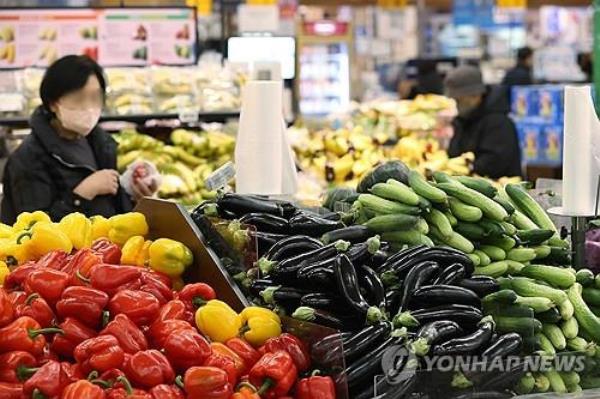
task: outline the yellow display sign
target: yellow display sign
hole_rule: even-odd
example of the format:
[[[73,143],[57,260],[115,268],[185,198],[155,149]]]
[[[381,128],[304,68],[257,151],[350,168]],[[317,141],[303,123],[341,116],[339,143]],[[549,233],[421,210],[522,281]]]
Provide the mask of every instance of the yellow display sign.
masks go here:
[[[273,5],[278,4],[278,1],[276,0],[248,0],[245,2],[249,5]]]
[[[502,8],[526,8],[527,6],[527,0],[497,0],[497,7]]]
[[[190,7],[196,7],[198,16],[208,16],[212,14],[212,12],[213,0],[186,0],[186,5]]]
[[[408,0],[377,0],[377,5],[382,8],[386,8],[390,9],[395,8],[402,8],[406,6],[408,2]]]

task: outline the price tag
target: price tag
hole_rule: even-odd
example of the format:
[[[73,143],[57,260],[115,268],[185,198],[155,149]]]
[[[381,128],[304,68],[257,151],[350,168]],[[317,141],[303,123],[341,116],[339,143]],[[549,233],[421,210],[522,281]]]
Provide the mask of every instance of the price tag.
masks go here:
[[[246,4],[251,5],[273,5],[277,4],[277,0],[247,0]]]
[[[198,16],[210,16],[212,13],[213,0],[186,0],[186,5],[190,7],[196,7]]]
[[[377,5],[382,8],[391,9],[398,8],[402,8],[406,7],[407,3],[407,0],[377,0]]]
[[[527,0],[497,0],[497,4],[496,2],[497,7],[502,8],[527,8]]]
[[[232,162],[228,162],[216,170],[210,175],[206,178],[205,182],[205,186],[207,190],[212,191],[226,186],[230,180],[235,177],[235,170],[234,166]]]
[[[197,111],[191,110],[183,110],[179,112],[178,118],[182,124],[194,124],[198,123],[199,119],[199,114]]]

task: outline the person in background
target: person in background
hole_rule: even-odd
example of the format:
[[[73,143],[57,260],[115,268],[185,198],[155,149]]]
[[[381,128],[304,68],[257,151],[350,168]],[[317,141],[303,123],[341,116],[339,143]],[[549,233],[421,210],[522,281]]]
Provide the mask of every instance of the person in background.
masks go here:
[[[144,196],[151,196],[157,189],[139,181],[133,181],[134,198],[130,198],[119,185],[119,174],[116,170],[117,145],[110,135],[97,126],[105,99],[106,83],[102,68],[93,60],[85,56],[68,55],[58,60],[47,69],[40,87],[40,96],[43,104],[34,111],[30,119],[31,133],[8,159],[3,179],[4,194],[0,214],[2,222],[12,224],[20,212],[43,210],[55,221],[72,212],[82,212],[88,216],[101,215],[107,217],[132,210],[132,202]]]
[[[517,62],[516,66],[508,71],[507,72],[502,82],[503,85],[510,89],[510,87],[515,86],[529,85],[533,84],[532,72],[533,62],[533,52],[531,48],[527,47],[522,47],[517,52]]]
[[[400,97],[403,99],[414,99],[417,95],[428,94],[443,94],[444,86],[442,77],[437,71],[437,65],[434,60],[421,59],[416,61],[417,75],[415,79],[405,79],[401,80],[399,88]]]
[[[458,113],[457,117],[452,122],[454,133],[449,146],[448,153],[450,157],[455,157],[467,152],[475,153],[474,172],[479,175],[496,179],[505,176],[521,176],[521,169],[520,150],[515,125],[507,115],[509,107],[505,91],[501,88],[491,88],[484,85],[481,72],[477,67],[465,65],[455,69],[448,74],[445,81],[447,95],[456,100]]]

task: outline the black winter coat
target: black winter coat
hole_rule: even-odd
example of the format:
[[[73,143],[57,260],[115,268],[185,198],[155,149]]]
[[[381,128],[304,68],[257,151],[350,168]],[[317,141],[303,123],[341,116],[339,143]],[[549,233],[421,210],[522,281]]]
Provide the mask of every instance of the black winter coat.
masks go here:
[[[4,196],[2,201],[0,217],[3,223],[12,224],[20,212],[42,210],[48,213],[53,221],[57,221],[67,214],[74,212],[81,212],[88,216],[99,215],[107,217],[120,213],[129,212],[132,208],[132,201],[121,187],[115,196],[109,195],[98,196],[90,201],[84,199],[74,194],[73,189],[83,180],[96,170],[88,165],[77,164],[65,148],[56,132],[50,123],[51,115],[40,107],[32,115],[30,121],[32,132],[9,158],[5,169],[3,183]],[[99,169],[116,169],[117,145],[108,133],[97,127],[87,136]]]
[[[519,143],[515,126],[513,122],[507,115],[509,109],[505,91],[501,88],[488,89],[484,97],[482,104],[467,117],[456,117],[453,121],[454,134],[448,149],[449,156],[455,157],[467,152],[473,152],[475,155],[474,172],[479,175],[494,178],[506,176],[521,176],[522,174]]]

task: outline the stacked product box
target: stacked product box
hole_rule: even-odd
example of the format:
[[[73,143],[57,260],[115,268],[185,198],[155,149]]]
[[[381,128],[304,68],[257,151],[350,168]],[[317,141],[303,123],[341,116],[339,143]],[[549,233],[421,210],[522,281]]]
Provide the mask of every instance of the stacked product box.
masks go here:
[[[522,154],[522,159],[524,163],[532,165],[548,165],[553,166],[562,164],[563,126],[563,86],[557,85],[542,85],[538,86],[514,86],[511,95],[511,113],[517,128]]]

